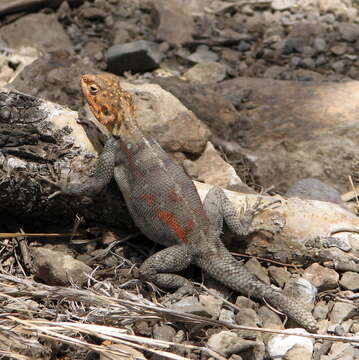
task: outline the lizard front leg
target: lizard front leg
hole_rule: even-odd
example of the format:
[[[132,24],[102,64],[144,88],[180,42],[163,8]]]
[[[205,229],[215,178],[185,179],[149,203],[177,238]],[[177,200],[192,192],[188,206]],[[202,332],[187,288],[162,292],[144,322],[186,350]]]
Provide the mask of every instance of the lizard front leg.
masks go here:
[[[98,193],[110,182],[114,175],[114,168],[115,168],[119,150],[118,146],[117,141],[114,137],[110,137],[106,142],[104,148],[97,161],[96,168],[93,179],[88,182],[84,183],[71,183],[60,186],[61,188],[60,193],[71,195],[79,196],[88,195],[94,195]]]

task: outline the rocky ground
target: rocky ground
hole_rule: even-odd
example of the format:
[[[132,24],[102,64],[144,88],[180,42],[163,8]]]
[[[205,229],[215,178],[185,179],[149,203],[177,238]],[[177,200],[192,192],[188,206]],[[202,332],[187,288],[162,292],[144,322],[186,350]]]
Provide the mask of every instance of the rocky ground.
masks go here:
[[[0,3],[0,84],[67,107],[80,113],[81,120],[87,121],[78,83],[80,74],[107,70],[121,76],[129,88],[141,89],[163,100],[160,105],[145,96],[138,98],[141,126],[159,142],[185,169],[192,179],[251,194],[260,189],[268,194],[282,194],[332,202],[349,212],[356,213],[355,194],[352,190],[359,181],[358,113],[359,89],[359,6],[350,0],[262,0],[240,1],[196,0],[165,0],[23,1],[7,0]],[[118,327],[135,336],[156,339],[172,342],[167,354],[154,353],[164,344],[151,344],[132,355],[136,358],[155,359],[177,354],[178,358],[285,359],[346,360],[359,358],[358,293],[359,289],[358,240],[354,237],[341,247],[330,246],[326,256],[318,255],[314,260],[304,256],[295,264],[291,249],[285,254],[271,254],[272,259],[244,256],[245,266],[265,282],[283,288],[286,293],[301,299],[318,320],[320,334],[356,337],[356,342],[334,342],[330,340],[278,335],[235,329],[237,325],[276,329],[296,328],[273,309],[228,291],[209,279],[203,280],[209,291],[199,287],[199,296],[187,297],[172,305],[171,310],[210,319],[213,323],[187,324],[183,318],[166,316],[156,308],[155,313],[136,313],[131,321],[94,319],[92,323]],[[98,291],[100,279],[157,302],[151,287],[130,282],[129,269],[154,251],[149,242],[130,231],[131,240],[124,237],[125,229],[111,228],[102,222],[90,221],[81,228],[87,227],[86,239],[31,248],[33,266],[28,264],[23,241],[5,235],[1,255],[1,273],[19,276],[31,275],[50,286],[68,286],[70,272],[77,285],[88,285]],[[36,307],[47,306],[47,314],[33,316],[54,321],[83,321],[94,310],[81,302],[84,312],[80,313],[73,298],[60,307],[49,286],[22,283]],[[83,347],[55,337],[61,345],[32,338],[40,347],[36,356],[43,358],[95,359],[104,356],[99,349],[87,345]],[[6,183],[14,170],[19,172],[20,167],[10,163],[21,158],[20,152],[16,153],[7,126],[6,100],[0,98],[0,142],[4,151],[0,151],[1,184]],[[52,232],[52,225],[34,219],[27,209],[27,215],[8,213],[0,231],[9,232]],[[75,337],[87,343],[107,346],[101,333],[83,333],[78,329]],[[88,134],[100,150],[102,139],[94,129]],[[42,161],[33,161],[33,172],[47,171]],[[198,282],[203,279],[196,268],[185,274]],[[47,305],[38,300],[35,293],[40,290],[50,298]],[[121,295],[111,287],[101,295],[116,298]],[[78,274],[94,272],[93,283]],[[173,343],[197,346],[197,348],[177,348]],[[269,253],[249,248],[248,253],[265,255]],[[7,312],[12,312],[11,301],[2,305]],[[107,297],[109,312],[117,310]],[[0,347],[9,358],[21,358],[10,354]],[[18,352],[30,354],[28,347]],[[318,178],[298,183],[303,178]],[[21,297],[21,287],[14,291]],[[262,240],[253,243],[261,247]],[[146,108],[145,102],[155,105]],[[1,278],[14,283],[15,279]],[[70,215],[64,222],[72,222]]]

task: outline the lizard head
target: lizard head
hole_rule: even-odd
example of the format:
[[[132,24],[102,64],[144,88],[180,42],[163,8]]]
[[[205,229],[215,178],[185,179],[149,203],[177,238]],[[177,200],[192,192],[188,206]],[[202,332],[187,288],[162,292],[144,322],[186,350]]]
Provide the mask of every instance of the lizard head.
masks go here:
[[[83,94],[87,101],[91,110],[98,121],[102,124],[106,126],[111,133],[120,128],[126,116],[133,114],[134,108],[131,95],[121,88],[118,77],[112,74],[106,73],[100,74],[86,74],[81,77],[80,83]]]

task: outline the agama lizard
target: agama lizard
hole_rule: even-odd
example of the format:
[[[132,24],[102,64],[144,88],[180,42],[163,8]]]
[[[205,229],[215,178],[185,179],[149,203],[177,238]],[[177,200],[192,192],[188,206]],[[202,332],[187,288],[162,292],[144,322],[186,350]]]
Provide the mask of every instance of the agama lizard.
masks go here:
[[[93,195],[105,187],[114,176],[136,225],[150,239],[168,247],[149,257],[138,270],[141,278],[153,282],[161,287],[178,289],[176,294],[183,294],[193,289],[190,281],[174,273],[184,269],[193,262],[211,276],[230,288],[247,295],[262,298],[310,331],[317,331],[317,324],[311,314],[304,309],[303,305],[287,297],[281,292],[260,281],[257,277],[250,273],[235,259],[221,242],[220,237],[224,220],[230,229],[237,234],[246,235],[255,230],[251,225],[252,220],[256,213],[265,209],[258,200],[254,206],[248,208],[240,214],[226,196],[222,189],[214,187],[207,195],[203,204],[192,181],[185,173],[181,166],[175,163],[157,142],[144,136],[136,121],[134,105],[131,95],[121,88],[118,78],[110,73],[98,75],[83,75],[81,79],[81,88],[92,112],[99,121],[108,128],[112,135],[107,141],[99,158],[93,181],[85,184],[69,184],[62,192],[71,195]]]

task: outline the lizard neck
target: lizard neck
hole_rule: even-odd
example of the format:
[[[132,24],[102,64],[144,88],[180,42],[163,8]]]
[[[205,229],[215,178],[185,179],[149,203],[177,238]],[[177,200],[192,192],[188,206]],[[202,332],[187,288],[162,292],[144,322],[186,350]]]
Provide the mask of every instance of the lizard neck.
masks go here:
[[[124,113],[121,121],[117,121],[112,131],[112,135],[119,137],[123,143],[130,144],[138,144],[144,142],[144,135],[140,129],[133,113]]]

